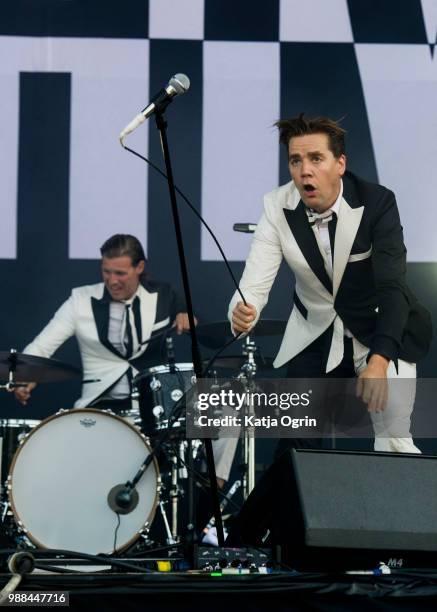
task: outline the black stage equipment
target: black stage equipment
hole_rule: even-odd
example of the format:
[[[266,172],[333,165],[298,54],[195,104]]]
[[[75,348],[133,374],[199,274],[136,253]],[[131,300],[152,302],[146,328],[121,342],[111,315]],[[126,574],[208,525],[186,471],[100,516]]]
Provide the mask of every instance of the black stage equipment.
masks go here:
[[[269,539],[272,546],[280,548],[281,562],[295,569],[325,570],[344,569],[377,569],[381,561],[392,568],[437,567],[437,457],[409,454],[294,449],[285,453],[264,475],[244,505],[225,545],[265,545]]]

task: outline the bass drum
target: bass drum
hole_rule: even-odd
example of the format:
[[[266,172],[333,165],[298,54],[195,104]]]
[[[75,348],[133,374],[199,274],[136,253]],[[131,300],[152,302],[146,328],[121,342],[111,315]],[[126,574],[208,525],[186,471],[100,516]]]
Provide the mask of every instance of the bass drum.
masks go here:
[[[108,494],[115,485],[123,484],[134,477],[145,458],[151,451],[146,439],[138,430],[123,419],[109,412],[95,409],[74,409],[69,411],[62,411],[45,420],[28,435],[14,456],[8,479],[8,491],[11,508],[18,527],[38,548],[62,549],[92,554],[118,552],[130,547],[152,522],[158,502],[160,483],[158,464],[154,458],[137,485],[139,502],[131,513],[117,515],[108,505]]]

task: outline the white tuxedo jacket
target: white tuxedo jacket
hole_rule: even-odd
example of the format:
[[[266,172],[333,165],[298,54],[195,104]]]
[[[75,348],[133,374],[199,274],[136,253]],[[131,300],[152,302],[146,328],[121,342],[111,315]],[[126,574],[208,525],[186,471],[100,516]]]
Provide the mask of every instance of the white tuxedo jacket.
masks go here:
[[[51,357],[60,345],[73,335],[77,337],[83,366],[83,380],[98,379],[98,382],[85,383],[82,387],[82,395],[75,403],[75,407],[87,407],[118,380],[131,366],[134,375],[139,371],[106,340],[109,322],[109,300],[105,298],[104,283],[74,288],[70,297],[58,310],[48,324],[34,340],[24,348],[22,352],[43,357]],[[150,292],[141,285],[139,289],[141,325],[141,336],[143,341],[149,339],[153,333],[171,323],[169,313],[164,318],[157,320],[158,291]],[[148,344],[144,344],[131,360],[134,362],[147,350]]]
[[[290,182],[267,194],[264,199],[264,212],[257,227],[240,284],[241,289],[247,302],[255,306],[258,317],[266,304],[271,287],[283,257],[295,275],[294,298],[290,291],[284,290],[284,300],[294,304],[279,351],[274,362],[275,367],[280,367],[302,351],[333,324],[333,333],[342,338],[345,326],[366,347],[397,362],[398,358],[414,363],[426,354],[432,336],[429,313],[419,304],[405,283],[406,250],[394,194],[384,187],[367,182],[348,172],[343,176],[343,194],[338,212],[335,236],[332,276],[318,232],[311,229],[297,188]],[[233,307],[242,299],[236,291],[231,301],[228,314],[231,321]]]

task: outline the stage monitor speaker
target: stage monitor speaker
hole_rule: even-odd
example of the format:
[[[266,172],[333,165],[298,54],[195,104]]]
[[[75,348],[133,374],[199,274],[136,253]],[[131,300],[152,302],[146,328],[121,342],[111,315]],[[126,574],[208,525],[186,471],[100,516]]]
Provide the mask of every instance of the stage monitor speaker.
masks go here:
[[[383,561],[391,567],[437,567],[437,457],[407,454],[337,451],[293,450],[286,453],[272,471],[272,482],[275,490],[264,487],[272,496],[272,519],[269,526],[273,545],[281,545],[282,561],[295,569],[319,569],[323,570],[365,568],[374,569]],[[260,498],[261,503],[251,505],[266,508],[265,501]]]

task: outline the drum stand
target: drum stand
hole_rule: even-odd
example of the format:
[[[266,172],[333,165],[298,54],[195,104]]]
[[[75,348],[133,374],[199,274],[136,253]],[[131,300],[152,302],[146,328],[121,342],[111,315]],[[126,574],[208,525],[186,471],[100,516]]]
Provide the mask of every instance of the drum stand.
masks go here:
[[[242,365],[238,379],[243,383],[246,400],[244,408],[243,416],[247,416],[254,415],[254,407],[251,398],[254,387],[254,377],[256,373],[257,367],[254,357],[257,350],[255,343],[248,335],[244,340],[243,349],[243,355],[247,356],[247,361]],[[253,428],[245,426],[242,440],[243,446],[243,462],[244,466],[243,483],[243,492],[244,498],[246,500],[255,485],[255,440]]]
[[[8,382],[0,385],[0,389],[3,389],[9,392],[13,391],[15,388],[26,387],[28,383],[23,383],[15,382],[15,375],[17,364],[17,353],[16,349],[10,349],[9,355],[7,360],[9,364],[8,367]],[[0,503],[3,499],[5,504],[1,519],[1,523],[4,523],[8,510],[9,503],[6,500],[7,497],[4,491],[5,484],[2,477],[0,478]],[[0,437],[0,476],[1,476],[3,453],[3,439]]]
[[[8,382],[4,384],[0,384],[0,389],[4,389],[8,392],[20,387],[26,387],[28,383],[23,383],[15,382],[15,374],[17,363],[17,353],[16,349],[10,349],[9,358],[8,356],[9,367]]]
[[[159,503],[159,505],[165,529],[167,536],[167,540],[166,540],[168,545],[173,545],[177,543],[177,540],[170,529],[167,516],[164,507],[165,502],[161,500]]]
[[[172,447],[171,466],[171,483],[169,493],[169,497],[171,504],[171,512],[172,522],[171,533],[174,544],[178,539],[178,513],[179,499],[183,493],[183,489],[179,484],[179,479],[187,479],[187,472],[185,467],[179,465],[180,459],[184,460],[187,444],[185,441],[180,441]]]
[[[198,451],[199,441],[187,440],[180,440],[173,443],[171,448],[170,455],[171,468],[170,475],[169,502],[171,502],[171,527],[167,531],[169,544],[175,543],[180,541],[179,528],[180,530],[179,519],[179,502],[186,492],[189,502],[191,498],[190,490],[185,491],[180,481],[184,480],[188,480],[188,487],[192,486],[192,479],[189,478],[188,467],[192,473],[192,465],[194,457]],[[192,526],[188,525],[187,529],[191,530]],[[188,518],[192,514],[188,512]]]

